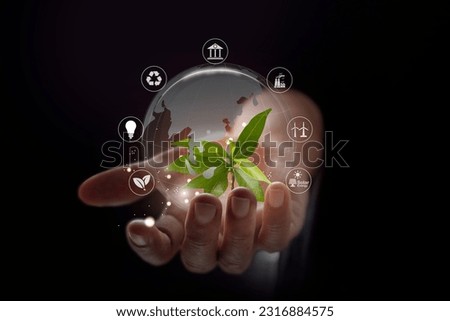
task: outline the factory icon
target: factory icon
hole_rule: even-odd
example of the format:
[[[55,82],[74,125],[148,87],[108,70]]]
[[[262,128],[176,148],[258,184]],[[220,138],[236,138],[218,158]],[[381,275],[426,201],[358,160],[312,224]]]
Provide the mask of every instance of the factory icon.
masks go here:
[[[275,78],[274,84],[274,88],[278,89],[282,89],[286,88],[285,79],[285,75],[283,73],[279,73]]]

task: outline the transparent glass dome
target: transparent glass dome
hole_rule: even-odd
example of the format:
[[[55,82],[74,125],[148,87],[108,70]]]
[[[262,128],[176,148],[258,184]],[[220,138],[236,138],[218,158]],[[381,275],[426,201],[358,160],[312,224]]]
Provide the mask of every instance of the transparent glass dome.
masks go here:
[[[230,138],[235,139],[253,116],[269,108],[273,109],[271,117],[275,117],[282,112],[277,95],[268,89],[262,76],[246,68],[231,64],[211,65],[207,64],[191,68],[171,79],[161,91],[157,93],[150,104],[144,120],[144,141],[153,148],[147,148],[146,158],[151,159],[166,154],[170,147],[170,142],[177,141],[188,137],[198,141],[205,140],[218,142],[225,146],[226,140]],[[173,175],[166,173],[164,166],[173,159],[169,158],[159,164],[161,176],[156,178],[158,184],[162,184],[168,193],[184,194],[180,197],[168,197],[169,201],[181,202],[187,204],[196,191],[188,190],[181,191],[182,187],[192,176],[188,176],[175,180]],[[271,122],[267,122],[264,132],[271,132]]]

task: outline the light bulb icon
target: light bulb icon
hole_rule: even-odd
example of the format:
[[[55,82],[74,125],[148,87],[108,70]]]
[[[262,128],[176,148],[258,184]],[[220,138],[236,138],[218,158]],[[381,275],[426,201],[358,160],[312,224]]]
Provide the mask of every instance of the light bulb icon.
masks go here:
[[[135,130],[137,126],[136,122],[132,120],[128,120],[125,125],[125,127],[127,131],[128,136],[130,140],[133,138],[135,131]]]

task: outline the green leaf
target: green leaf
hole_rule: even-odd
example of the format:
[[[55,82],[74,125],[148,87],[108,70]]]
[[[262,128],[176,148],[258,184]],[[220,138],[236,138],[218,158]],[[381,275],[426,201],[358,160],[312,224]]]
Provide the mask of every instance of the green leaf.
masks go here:
[[[240,169],[242,169],[247,175],[256,180],[265,182],[269,184],[271,183],[263,172],[259,169],[257,165],[247,159],[236,159],[236,162],[240,165]]]
[[[201,162],[197,162],[197,164],[193,164],[188,160],[187,156],[182,155],[178,158],[167,167],[167,170],[172,172],[176,172],[184,174],[188,174],[193,175],[203,173],[209,167],[207,167]]]
[[[236,147],[233,154],[234,158],[245,158],[251,156],[254,152],[258,144],[259,139],[263,131],[266,121],[268,115],[273,109],[268,109],[256,115],[255,115],[245,127],[239,136],[237,140]]]
[[[196,164],[192,164],[187,158],[186,163],[186,164],[192,173],[192,170],[197,174],[203,173],[204,171],[208,169],[208,168],[203,162],[199,161],[198,160]]]
[[[179,140],[181,141],[171,142],[171,146],[174,147],[184,147],[188,148],[189,146],[189,138],[185,138],[187,139]]]
[[[203,153],[207,153],[212,155],[216,155],[219,157],[225,158],[227,155],[226,151],[223,148],[220,144],[216,142],[202,141],[203,149]]]
[[[203,174],[199,175],[190,181],[185,187],[192,188],[196,188],[203,189],[205,193],[210,193],[216,196],[222,195],[226,190],[228,186],[228,171],[224,165],[215,168],[213,175],[209,178],[206,178]]]
[[[249,188],[255,195],[257,201],[264,201],[264,193],[260,185],[259,181],[253,178],[248,175],[240,168],[235,168],[233,171],[236,179],[239,185],[240,186]]]
[[[236,143],[233,141],[229,140],[228,148],[227,150],[229,151],[229,155],[234,155],[234,152],[236,147]]]
[[[227,155],[227,159],[226,166],[227,164],[228,168],[232,168],[236,162],[235,163],[234,156],[236,145],[236,144],[234,141],[230,140],[228,140],[227,147],[227,151],[226,149]]]
[[[224,163],[227,156],[227,153],[219,143],[215,142],[202,141],[202,152],[197,146],[194,150],[194,154],[196,158],[196,161],[202,162],[204,166],[209,167],[218,167]]]
[[[171,172],[176,172],[184,174],[190,174],[185,162],[187,161],[187,160],[186,156],[181,156],[175,160],[167,167],[167,170]]]

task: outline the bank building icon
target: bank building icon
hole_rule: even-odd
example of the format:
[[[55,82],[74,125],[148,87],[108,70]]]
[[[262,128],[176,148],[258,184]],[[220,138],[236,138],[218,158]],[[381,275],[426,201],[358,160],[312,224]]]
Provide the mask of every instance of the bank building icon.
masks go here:
[[[209,50],[209,54],[207,60],[223,60],[222,53],[223,47],[220,46],[216,43],[213,44],[207,48]]]

